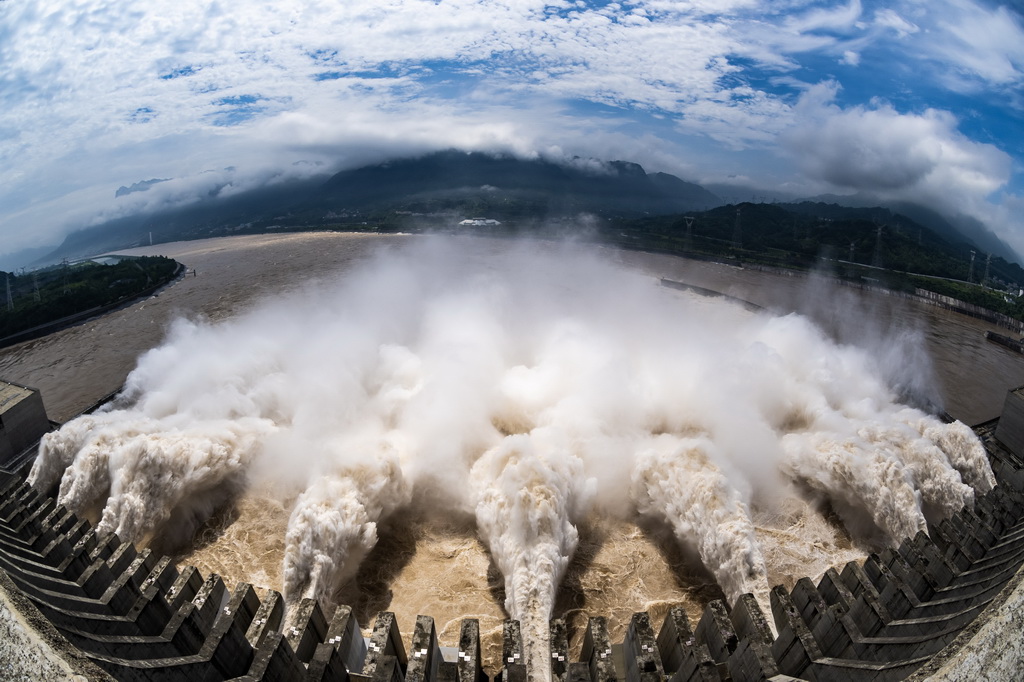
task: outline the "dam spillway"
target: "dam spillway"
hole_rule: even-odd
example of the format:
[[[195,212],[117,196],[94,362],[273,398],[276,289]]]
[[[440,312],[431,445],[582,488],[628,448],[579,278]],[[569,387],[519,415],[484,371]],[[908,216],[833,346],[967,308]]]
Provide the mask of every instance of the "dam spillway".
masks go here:
[[[424,614],[411,624],[398,624],[392,612],[379,613],[365,639],[348,605],[326,614],[314,599],[303,599],[286,621],[282,596],[273,590],[260,599],[251,585],[226,586],[218,575],[202,576],[197,570],[120,541],[114,533],[100,538],[91,526],[27,484],[18,472],[4,472],[0,500],[0,578],[5,603],[35,628],[32,645],[48,650],[56,672],[91,679],[146,680],[342,680],[485,682],[485,668],[497,671],[494,680],[527,680],[519,621],[505,621],[500,662],[482,660],[478,622],[462,620],[458,642],[438,642],[433,619]],[[662,623],[652,623],[646,612],[633,615],[620,642],[611,642],[605,617],[591,613],[578,654],[571,656],[565,620],[552,620],[549,631],[552,682],[727,680],[900,680],[927,673],[958,680],[957,671],[983,660],[992,679],[1022,663],[1016,634],[992,635],[985,628],[1007,610],[1020,609],[1024,556],[1024,461],[994,436],[998,421],[977,427],[999,484],[962,511],[895,547],[827,571],[817,584],[803,577],[789,590],[776,586],[771,593],[771,613],[765,613],[750,594],[730,604],[715,599],[694,622],[679,608],[672,608]],[[1008,411],[1015,415],[1024,399],[1019,391],[1008,396]],[[999,432],[1009,442],[1018,437],[1016,420]],[[412,628],[410,639],[403,639],[399,626]]]
[[[415,659],[414,651],[422,651],[423,647],[413,649],[410,642],[411,630],[417,622],[416,614],[431,614],[435,619],[435,635],[440,642],[454,648],[441,647],[443,656],[458,664],[460,661],[465,661],[465,656],[469,655],[469,649],[463,648],[463,657],[458,656],[459,649],[455,646],[464,635],[461,620],[466,614],[472,614],[477,621],[476,631],[482,650],[484,669],[490,675],[498,674],[503,668],[501,661],[507,661],[509,657],[501,655],[503,647],[512,652],[511,658],[515,660],[515,646],[510,647],[502,643],[505,635],[503,631],[512,631],[506,626],[503,629],[501,612],[502,593],[500,592],[500,581],[501,581],[500,571],[487,569],[488,552],[472,527],[466,526],[458,531],[463,534],[458,544],[444,539],[437,543],[437,536],[416,536],[415,547],[409,543],[412,536],[405,530],[405,525],[411,520],[407,511],[398,517],[401,524],[398,537],[383,536],[374,556],[373,562],[391,562],[401,567],[411,553],[418,555],[400,575],[391,570],[383,580],[375,574],[376,568],[366,573],[366,576],[374,575],[372,584],[367,586],[370,590],[379,590],[380,594],[371,596],[371,603],[367,604],[358,596],[355,602],[349,597],[334,599],[332,602],[351,605],[351,614],[363,627],[362,633],[368,639],[377,618],[377,611],[395,611],[395,619],[402,628],[403,638],[409,657]],[[577,555],[584,557],[566,574],[564,585],[570,595],[576,595],[556,609],[555,614],[565,619],[565,629],[570,653],[569,658],[575,663],[582,663],[582,641],[589,632],[592,640],[597,635],[587,620],[587,615],[604,616],[615,674],[626,675],[626,666],[621,655],[624,641],[626,639],[628,626],[632,623],[631,612],[649,610],[648,621],[655,632],[660,632],[670,609],[670,605],[682,605],[685,615],[688,616],[687,626],[695,629],[700,621],[706,617],[706,603],[716,597],[723,598],[721,591],[714,587],[714,579],[705,573],[704,577],[694,576],[699,581],[709,582],[713,588],[695,595],[687,591],[691,588],[674,589],[673,579],[692,579],[691,576],[671,571],[679,571],[679,566],[670,557],[660,556],[650,542],[645,549],[640,541],[645,539],[639,529],[627,534],[631,539],[623,543],[618,535],[610,535],[601,555],[610,553],[620,558],[615,560],[621,563],[632,579],[632,568],[627,567],[635,564],[649,565],[653,567],[656,563],[664,576],[656,587],[651,583],[652,591],[638,592],[632,584],[623,584],[620,588],[618,581],[622,579],[623,571],[602,557],[594,561],[595,545],[592,531],[583,526],[580,529],[590,536],[581,535],[581,549]],[[177,555],[177,560],[182,566],[193,564],[200,567],[198,571],[188,570],[202,584],[202,578],[216,573],[223,576],[222,580],[226,587],[249,582],[259,586],[255,589],[262,600],[273,598],[261,590],[267,586],[282,591],[289,608],[286,611],[291,614],[291,622],[279,622],[279,631],[291,632],[291,628],[315,634],[318,630],[304,627],[299,616],[305,611],[299,607],[302,595],[299,591],[293,591],[291,600],[288,600],[288,585],[268,570],[266,573],[260,567],[270,565],[264,560],[253,573],[246,570],[246,556],[255,556],[254,550],[263,551],[267,547],[262,543],[252,549],[234,545],[243,529],[245,533],[250,533],[254,527],[260,530],[269,529],[271,533],[264,533],[267,537],[283,538],[288,506],[285,506],[278,511],[276,506],[271,505],[280,523],[279,528],[268,527],[267,523],[254,525],[232,523],[230,531],[224,534],[224,542],[219,541],[205,547],[200,554]],[[785,521],[774,526],[770,518],[768,523],[762,523],[763,516],[754,520],[758,522],[758,540],[770,543],[780,538],[786,543],[782,548],[787,553],[796,550],[799,556],[796,561],[788,561],[780,565],[777,562],[774,573],[770,573],[771,585],[784,581],[788,593],[799,588],[795,583],[795,575],[813,574],[813,582],[817,585],[823,578],[824,566],[837,565],[841,570],[844,562],[855,557],[863,557],[864,550],[858,552],[847,551],[848,547],[838,547],[841,551],[835,552],[837,548],[830,535],[815,536],[816,528],[800,524],[792,525],[792,517],[783,517]],[[178,390],[176,393],[169,393],[158,386],[154,394],[162,396],[180,396],[177,411],[185,413],[177,424],[168,424],[170,428],[162,430],[173,434],[177,428],[188,427],[190,430],[204,420],[218,416],[217,413],[195,412],[194,407],[198,407],[192,396],[200,398],[203,408],[215,408],[218,404],[238,406],[242,402],[221,400],[228,397],[217,393],[221,387],[244,388],[249,396],[266,404],[266,397],[273,394],[260,391],[252,392],[250,387],[231,378],[235,375],[225,375],[231,381],[214,381],[212,384],[203,381],[212,375],[217,376],[212,370],[217,369],[217,365],[208,365],[196,374],[195,367],[183,367],[180,362],[171,362],[171,373],[163,375],[170,379],[180,379],[185,376],[185,371],[197,382],[186,385],[187,391]],[[671,304],[658,317],[659,320],[678,321],[692,320],[694,323],[689,328],[676,328],[670,335],[671,345],[666,346],[671,352],[664,353],[661,360],[651,358],[650,366],[659,368],[657,376],[667,378],[669,373],[665,370],[673,366],[680,358],[702,357],[699,353],[688,357],[685,350],[698,350],[701,348],[679,348],[679,340],[691,339],[696,334],[707,332],[715,320],[698,311],[696,317],[684,315],[679,306],[682,304],[691,309],[699,302],[690,298],[682,301],[676,294],[665,302]],[[611,327],[590,325],[606,334],[615,334],[616,330],[625,327],[628,332],[628,339],[651,339],[652,333],[643,333],[641,329],[655,333],[664,326],[664,323],[652,328],[640,324],[624,325],[622,320],[631,319],[630,311],[615,310],[614,313],[607,311],[609,302],[622,302],[624,287],[620,286],[621,280],[606,269],[601,269],[602,276],[584,278],[583,281],[592,282],[615,283],[615,285],[600,287],[600,294],[593,297],[594,305],[585,308],[587,311],[597,311],[606,319],[615,320],[615,324]],[[735,385],[732,390],[722,394],[724,401],[721,405],[727,409],[718,413],[729,416],[723,424],[737,424],[736,418],[742,414],[750,414],[748,399],[755,394],[766,400],[765,405],[785,405],[788,399],[784,397],[791,393],[781,393],[779,389],[791,387],[787,384],[769,382],[763,386],[771,386],[771,390],[754,392],[743,388],[744,384]],[[416,356],[433,363],[445,359],[444,355],[431,355],[431,349],[450,347],[447,344],[424,345],[416,336],[398,338],[399,344],[413,353],[390,354],[380,360],[410,360]],[[330,365],[326,361],[314,363],[316,374],[292,374],[285,386],[295,386],[303,395],[320,395],[312,390],[320,387],[324,369]],[[551,374],[525,374],[515,369],[516,363],[508,365],[513,370],[509,376],[512,383],[502,384],[503,389],[516,389],[514,395],[505,390],[502,394],[531,398],[537,394],[532,391],[530,382],[523,380],[541,379]],[[784,351],[784,347],[778,347],[779,337],[765,338],[757,333],[758,323],[751,327],[740,327],[756,333],[740,333],[736,337],[720,337],[717,344],[706,346],[718,348],[728,345],[732,349],[735,343],[729,339],[736,338],[741,348],[750,346],[752,340],[763,348],[765,340]],[[852,356],[833,353],[833,347],[819,348],[816,344],[812,349],[796,354],[797,368],[787,376],[804,377],[805,359],[841,358],[855,359]],[[231,343],[220,343],[221,346],[230,347],[232,353],[226,358],[230,362],[245,356],[245,353],[239,351],[261,351],[256,357],[264,357],[266,345],[254,349],[243,344],[248,339],[262,339],[263,333],[241,333],[237,338],[229,339]],[[596,422],[600,429],[603,425],[615,424],[622,418],[634,417],[631,406],[636,406],[636,401],[620,400],[616,405],[608,405],[610,407],[620,406],[613,410],[606,409],[599,413],[603,418]],[[667,422],[664,418],[639,422],[641,437],[646,431],[657,444],[664,441],[664,429],[678,430],[671,418]],[[858,405],[858,401],[865,396],[859,391],[865,387],[860,381],[855,381],[849,388],[841,388],[833,381],[829,383],[837,389],[826,394],[849,404]],[[757,375],[733,373],[724,376],[720,370],[715,369],[723,366],[712,362],[701,362],[699,365],[708,368],[713,374],[706,379],[712,384],[698,384],[718,388],[724,388],[723,378],[734,383],[746,377]],[[454,441],[453,435],[458,435],[458,429],[442,419],[443,428],[436,429],[432,437],[421,441],[427,447],[434,445],[447,446]],[[512,420],[505,418],[489,424],[498,428],[499,435],[513,441],[521,438],[521,418]],[[782,434],[794,431],[807,431],[806,418],[790,419],[787,413],[774,414],[774,421]],[[445,562],[442,566],[436,559],[442,558],[442,554],[456,547],[474,546],[476,554],[471,566],[463,560],[461,553],[456,563]],[[132,536],[123,534],[117,526],[111,525],[123,545],[125,539],[134,539],[141,543],[135,548],[141,554],[147,552],[144,548],[148,541],[150,554],[158,555],[166,550],[157,547],[145,537],[145,533]],[[696,418],[693,408],[707,403],[706,397],[700,402],[692,402],[684,406],[672,406],[666,412],[667,415],[675,415],[678,418]],[[74,509],[79,518],[87,517],[91,523],[98,524],[92,533],[96,537],[104,536],[104,532],[98,525],[99,516],[96,508],[78,507]],[[912,521],[909,531],[892,533],[888,542],[894,542],[896,546],[905,535],[914,535],[914,530],[925,529],[923,518],[918,525],[913,516],[898,517]],[[775,624],[768,584],[765,583],[764,598],[758,600],[762,613],[768,615],[764,622]],[[724,595],[723,608],[717,611],[721,617],[722,614],[730,615],[737,607],[735,605],[743,589]],[[651,291],[650,283],[638,282],[645,306],[663,294],[669,295],[663,289]],[[658,464],[664,459],[663,457],[645,457],[642,461],[645,464],[643,471],[656,474],[667,469],[665,463]],[[74,338],[75,346],[58,338],[52,347],[68,353],[78,348],[78,342],[83,341],[86,335],[78,334]],[[764,460],[772,452],[772,441],[761,439],[756,447],[748,448]],[[280,321],[268,326],[266,319],[252,328],[254,332],[272,328],[292,329],[292,328],[308,330],[305,328],[290,324],[282,324]],[[824,560],[815,565],[811,555],[817,557],[815,543],[818,537],[826,540],[826,556],[819,557]],[[582,355],[578,351],[594,348],[594,346],[575,345],[576,352],[556,356],[560,358],[578,361],[581,357],[592,357],[592,355]],[[745,367],[753,370],[764,366],[764,353],[752,355]],[[408,363],[376,363],[373,366],[393,370],[404,370],[413,366]],[[577,298],[568,310],[569,316],[564,315],[554,319],[562,320],[581,316]],[[423,581],[418,577],[411,579],[413,576],[424,576],[432,568],[440,572],[439,581]],[[580,395],[607,395],[620,398],[628,394],[616,391],[591,391]],[[371,380],[368,385],[375,387],[378,385],[387,386],[387,382],[380,382],[380,371],[371,372],[368,376]],[[434,584],[439,585],[440,594],[436,598],[422,598],[422,589],[437,589]],[[119,456],[122,463],[134,461],[136,449],[126,451]],[[946,506],[939,519],[960,509],[965,502]],[[262,371],[247,372],[244,376],[274,378],[274,372]],[[331,605],[322,605],[321,614],[329,626],[329,618],[334,612]],[[361,310],[372,310],[379,306],[367,306],[365,294],[353,299],[357,304],[362,303]],[[246,498],[240,508],[243,515],[254,506],[254,499]],[[220,332],[234,330],[247,332],[248,330],[232,325],[213,325],[218,327]],[[560,254],[557,265],[564,271],[566,265],[575,262],[566,258],[566,254]],[[436,330],[457,330],[463,327],[453,324],[444,324],[431,327]],[[151,304],[147,303],[145,307],[147,316],[154,306],[165,305],[165,296]],[[572,477],[564,477],[570,491],[579,483],[582,477],[576,476],[574,482]],[[545,640],[550,639],[546,617],[539,622]],[[461,579],[468,568],[476,578],[476,582],[469,584]],[[618,356],[632,363],[639,355],[637,353],[620,353]],[[401,397],[410,393],[380,391],[379,396]],[[676,381],[669,380],[661,385],[673,389],[686,385]],[[512,267],[511,272],[526,271],[531,279],[536,279],[536,271]],[[531,632],[527,623],[520,623],[519,633],[521,637]],[[449,403],[441,417],[458,415],[460,411],[452,410]],[[102,357],[94,359],[90,353],[88,361],[106,367],[106,361]],[[431,405],[445,405],[446,401],[436,399],[422,404],[423,408]],[[153,480],[157,480],[165,469],[162,465],[153,470]],[[451,509],[451,502],[429,505],[432,508]],[[323,643],[332,637],[319,637],[319,635],[308,635],[315,642]],[[337,355],[337,344],[327,343],[331,339],[323,339],[326,342],[316,347],[334,348]],[[903,368],[909,364],[906,362],[908,356],[901,352],[897,354]],[[524,291],[537,291],[536,288],[513,287],[512,290],[521,294]],[[866,505],[861,507],[866,513],[880,508],[880,505]],[[75,385],[50,386],[50,390],[73,389]],[[608,494],[598,494],[598,504],[608,503]],[[326,400],[313,401],[312,407],[333,404]],[[155,340],[139,346],[139,351],[154,347]],[[356,659],[348,659],[353,671],[360,670]],[[183,286],[178,294],[195,293],[195,290]],[[982,414],[997,415],[997,409],[982,409]],[[181,355],[182,358],[195,357],[186,347]],[[111,515],[109,522],[120,523],[121,515]],[[737,411],[737,405],[748,403],[748,409],[742,412]],[[681,436],[693,436],[693,430],[682,429]],[[54,489],[48,484],[39,485],[41,492]],[[512,337],[529,342],[538,336]],[[986,399],[978,401],[972,396],[969,400],[972,403],[984,403],[993,401]],[[622,493],[626,490],[621,486],[609,489],[612,492]],[[883,357],[892,346],[876,349],[882,351],[878,356]],[[219,552],[227,550],[228,561],[222,561]],[[722,310],[717,305],[713,308],[716,315],[731,311]],[[602,407],[602,404],[584,403],[589,409]],[[161,432],[147,427],[147,431],[159,438]],[[86,346],[85,349],[92,350],[94,348],[101,353],[103,346]],[[291,447],[288,452],[298,452],[301,456],[303,448]],[[533,253],[528,264],[534,266],[538,260]],[[566,365],[560,361],[549,366],[553,369]],[[366,328],[367,324],[348,325],[349,328]],[[343,367],[357,367],[353,362],[341,363]],[[110,500],[128,500],[127,496],[111,497]],[[24,363],[27,354],[20,354],[17,361]],[[281,566],[280,553],[276,559],[271,559],[279,567]],[[775,555],[767,557],[778,561],[779,552],[772,550]],[[715,667],[720,672],[727,669],[724,663]],[[102,504],[107,495],[96,498],[96,503]],[[650,574],[637,576],[640,580],[649,580]],[[880,444],[878,453],[885,452],[886,444]],[[302,334],[303,340],[308,342],[311,333]],[[798,351],[805,347],[797,344],[790,347]],[[394,375],[398,378],[407,378],[407,372]],[[621,447],[614,448],[614,452],[629,452]],[[578,336],[557,336],[552,338],[582,338]],[[99,484],[96,489],[101,491],[102,479],[94,479]],[[60,413],[62,419],[68,419],[72,414]],[[476,291],[479,287],[462,288],[461,290]],[[18,375],[19,380],[30,381],[25,375]],[[393,314],[394,306],[385,308],[389,314]],[[487,306],[475,308],[482,312],[489,310]],[[526,362],[527,368],[538,364],[537,362]],[[859,372],[852,373],[853,378],[864,376]],[[624,480],[621,475],[614,480],[613,484]],[[914,512],[915,506],[905,507],[908,512]],[[671,664],[667,666],[663,661],[663,669],[672,670]],[[109,468],[89,469],[97,473]],[[181,443],[180,439],[171,439],[171,444]],[[664,566],[665,559],[672,561],[671,566]],[[534,297],[533,303],[543,302],[539,297]],[[116,469],[112,465],[108,470],[115,475]],[[466,485],[461,486],[460,490],[474,489]],[[499,322],[503,324],[510,316],[504,316]],[[494,325],[479,327],[480,329],[492,329]],[[973,440],[973,432],[963,427]],[[700,468],[694,470],[694,473],[701,474],[704,471]],[[113,424],[124,424],[125,426],[135,427],[122,421]],[[723,490],[731,496],[733,494],[728,487]],[[468,406],[480,405],[480,402],[467,403]],[[207,607],[211,602],[209,599],[202,600]],[[537,642],[540,637],[532,635],[532,641]],[[616,533],[619,529],[609,528],[610,533]],[[856,319],[863,321],[864,316],[855,315]],[[498,347],[496,344],[485,344],[485,347]],[[440,271],[444,269],[431,267],[431,271]],[[103,452],[95,449],[91,451],[98,455]],[[506,604],[506,615],[512,612]],[[128,320],[121,320],[119,324],[128,324]],[[799,335],[798,339],[807,339],[806,335]],[[805,442],[797,438],[793,444]],[[568,300],[563,293],[559,300]],[[421,423],[432,424],[436,422],[429,420]],[[927,516],[937,523],[938,519],[932,516]],[[114,415],[106,415],[103,419],[113,418]],[[530,309],[518,309],[529,314]],[[145,483],[145,479],[136,479],[139,483]],[[401,383],[398,388],[407,387],[405,383]],[[330,356],[323,356],[323,360],[330,360]],[[413,287],[414,292],[424,287]],[[521,295],[510,301],[521,300]],[[636,554],[630,548],[640,549]],[[579,569],[584,566],[585,573],[581,573]],[[735,329],[732,325],[727,325],[727,329]],[[88,435],[89,428],[81,433]],[[261,498],[255,498],[255,503],[259,503]],[[584,318],[584,321],[592,322],[590,318]],[[211,326],[210,332],[218,332]],[[793,336],[785,336],[784,339],[792,339]],[[730,488],[741,492],[742,488]],[[862,450],[864,453],[871,454],[869,450]],[[499,384],[491,383],[486,386],[494,386]],[[204,272],[210,272],[209,268],[204,268]],[[278,416],[272,417],[280,423]],[[222,599],[223,606],[229,605]],[[980,456],[985,459],[984,450]],[[735,358],[735,353],[727,357]],[[75,368],[79,363],[71,363]],[[302,370],[310,369],[302,365]],[[159,413],[150,417],[160,417]],[[906,523],[899,527],[907,528]],[[358,582],[363,583],[362,575]],[[141,329],[144,331],[151,323]],[[130,431],[121,432],[132,435]],[[780,533],[774,529],[788,532]],[[720,625],[725,621],[718,619]],[[591,428],[588,433],[596,432]],[[465,342],[465,336],[459,340]],[[133,503],[133,509],[139,506]],[[278,545],[284,544],[278,539]],[[607,651],[598,647],[598,651]],[[285,361],[291,356],[284,356]],[[990,385],[988,380],[985,380],[986,385]],[[394,590],[393,599],[390,591]],[[130,455],[129,460],[123,456]],[[603,542],[599,537],[597,543]],[[498,566],[503,573],[505,569]],[[151,371],[150,378],[155,376]],[[769,544],[763,544],[764,547],[769,547]],[[685,583],[686,586],[696,583]],[[663,497],[671,502],[671,498]],[[407,319],[400,316],[397,319]],[[210,339],[216,341],[216,336]],[[131,407],[130,401],[126,407]],[[131,526],[125,526],[129,531]],[[783,560],[788,556],[783,554]],[[364,286],[361,291],[368,289]],[[173,354],[169,359],[174,360]],[[985,467],[989,468],[986,460]],[[426,556],[427,562],[422,561]],[[470,592],[465,591],[469,586]],[[641,306],[632,306],[635,309]],[[404,272],[409,272],[407,267]],[[799,534],[794,538],[794,533]],[[269,388],[275,388],[273,384]],[[657,451],[654,454],[662,454]],[[884,457],[878,459],[884,461]],[[154,509],[159,507],[152,505]],[[787,373],[780,376],[785,377]],[[896,528],[898,524],[891,527]]]

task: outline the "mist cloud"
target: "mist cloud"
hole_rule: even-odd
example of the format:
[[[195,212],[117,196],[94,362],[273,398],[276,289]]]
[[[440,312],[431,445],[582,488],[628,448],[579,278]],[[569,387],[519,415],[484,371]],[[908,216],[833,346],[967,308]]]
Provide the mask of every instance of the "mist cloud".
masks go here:
[[[542,672],[549,661],[543,629],[553,612],[555,592],[578,543],[578,527],[597,513],[633,520],[643,514],[671,528],[678,541],[696,552],[731,600],[748,590],[767,604],[767,569],[754,533],[751,509],[772,510],[794,496],[829,502],[866,547],[895,541],[967,503],[994,483],[983,449],[968,429],[899,404],[875,352],[835,342],[799,315],[777,317],[675,292],[576,245],[507,244],[465,239],[423,239],[373,259],[338,278],[265,303],[223,324],[179,320],[164,343],[143,356],[114,404],[46,436],[29,480],[44,490],[59,484],[59,503],[100,519],[99,530],[139,542],[152,536],[185,538],[221,504],[230,504],[245,486],[267,488],[294,503],[285,540],[284,589],[289,603],[306,596],[328,602],[377,541],[379,524],[415,503],[429,513],[471,515],[505,579],[506,611],[524,623],[529,666]]]
[[[987,195],[1005,184],[1009,177],[1011,157],[992,146],[973,142],[958,132],[956,119],[947,112],[928,110],[921,114],[901,114],[890,105],[879,103],[871,107],[856,107],[840,110],[833,102],[838,86],[834,83],[823,83],[810,90],[797,107],[799,124],[784,135],[788,146],[808,175],[817,176],[838,187],[862,191],[898,192],[911,189],[929,190],[938,195],[949,192]]]

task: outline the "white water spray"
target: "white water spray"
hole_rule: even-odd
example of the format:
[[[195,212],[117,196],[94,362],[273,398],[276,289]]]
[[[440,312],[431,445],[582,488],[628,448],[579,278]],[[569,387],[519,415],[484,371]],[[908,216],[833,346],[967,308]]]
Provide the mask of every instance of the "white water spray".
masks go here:
[[[648,446],[639,452],[632,479],[633,495],[641,513],[661,518],[669,523],[678,542],[695,547],[703,563],[712,572],[731,604],[744,593],[753,593],[762,607],[770,610],[766,566],[755,538],[754,529],[747,506],[740,498],[739,494],[714,463],[718,457],[715,444],[706,438],[679,438],[662,434],[652,439]]]
[[[573,521],[580,516],[585,490],[582,461],[570,453],[551,447],[540,430],[532,436],[512,435],[483,454],[471,471],[471,484],[476,493],[476,517],[480,532],[505,580],[505,607],[511,618],[520,620],[524,638],[526,664],[534,679],[548,679],[550,675],[550,652],[547,634],[548,622],[552,618],[555,594],[580,540]]]
[[[315,481],[297,500],[288,523],[284,561],[284,595],[287,603],[293,604],[304,598],[316,599],[324,604],[330,603],[333,593],[355,574],[362,560],[377,543],[377,522],[408,501],[408,490],[397,462],[393,459],[362,466],[342,473],[325,476]]]
[[[218,325],[181,320],[163,345],[143,356],[112,409],[75,420],[44,439],[30,481],[44,490],[60,483],[60,500],[74,511],[99,514],[99,530],[141,541],[153,533],[186,535],[249,484],[294,500],[284,544],[284,591],[289,603],[308,596],[328,604],[377,541],[382,522],[410,504],[423,504],[422,514],[472,514],[505,581],[506,611],[522,621],[531,676],[543,680],[548,666],[546,627],[557,590],[578,545],[577,525],[596,513],[633,521],[638,513],[663,520],[680,543],[694,549],[730,600],[748,591],[765,602],[768,572],[751,523],[751,510],[770,512],[796,493],[830,504],[864,543],[896,541],[925,527],[925,520],[950,514],[994,484],[982,448],[964,425],[950,425],[899,404],[875,353],[833,342],[801,316],[775,317],[661,288],[658,283],[572,246],[517,246],[462,240],[418,240],[329,281],[260,306]]]
[[[173,420],[152,420],[115,411],[76,420],[43,440],[28,482],[44,488],[53,484],[53,472],[69,458],[69,450],[75,457],[62,475],[57,502],[78,513],[85,513],[102,503],[102,511],[96,529],[99,534],[115,533],[127,542],[140,542],[156,530],[164,530],[163,540],[169,547],[188,540],[192,532],[226,500],[243,490],[245,472],[263,436],[275,429],[268,421],[249,418],[182,425]]]

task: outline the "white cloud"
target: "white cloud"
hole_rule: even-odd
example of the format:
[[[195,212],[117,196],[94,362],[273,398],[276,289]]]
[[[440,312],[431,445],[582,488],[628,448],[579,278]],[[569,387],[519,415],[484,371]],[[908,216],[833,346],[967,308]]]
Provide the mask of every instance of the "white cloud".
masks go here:
[[[884,197],[916,200],[959,213],[991,213],[990,196],[1009,182],[1012,163],[1010,156],[992,145],[972,141],[958,131],[958,120],[949,112],[931,109],[918,113],[899,113],[891,105],[880,102],[843,109],[833,103],[839,86],[827,81],[808,91],[798,103],[793,127],[782,136],[785,145],[806,176],[820,179],[841,190],[865,191]]]
[[[35,231],[5,240],[7,249],[51,239],[90,212],[105,216],[125,209],[108,203],[113,188],[153,176],[187,178],[207,168],[246,167],[248,179],[263,176],[267,165],[287,166],[303,154],[337,155],[332,163],[384,153],[453,145],[532,152],[574,132],[582,124],[565,116],[539,116],[559,108],[558,101],[576,99],[672,112],[723,90],[718,80],[732,68],[724,58],[734,41],[720,20],[690,21],[703,4],[581,8],[568,5],[552,14],[548,3],[531,0],[379,3],[375,1],[282,3],[230,6],[193,0],[140,4],[123,1],[96,8],[41,0],[35,3],[0,3],[0,72],[5,85],[0,96],[0,130],[13,132],[0,138],[0,229],[10,233],[31,222]],[[603,132],[611,136],[620,122],[606,120]]]
[[[934,43],[937,53],[944,55],[954,64],[993,84],[1002,85],[1021,82],[1024,63],[1024,30],[1019,15],[1002,6],[991,10],[965,2],[956,4],[957,11],[941,19],[940,26],[955,40]]]
[[[874,16],[874,22],[877,26],[893,30],[898,36],[902,37],[920,31],[919,27],[903,18],[897,12],[890,8],[886,8],[876,12]]]
[[[687,169],[708,177],[748,171],[784,183],[800,180],[775,152],[780,135],[806,116],[810,90],[795,110],[796,93],[822,77],[808,76],[801,61],[807,54],[864,68],[897,33],[908,55],[916,49],[934,62],[955,63],[955,79],[980,79],[1009,89],[1019,82],[1021,24],[1003,9],[986,9],[966,0],[941,0],[954,14],[919,12],[925,5],[907,0],[879,10],[858,0],[824,3],[813,0],[660,0],[605,4],[532,0],[318,0],[231,4],[198,0],[111,1],[100,6],[41,0],[29,3],[0,2],[0,227],[4,250],[56,239],[69,227],[164,198],[179,202],[203,171],[233,166],[232,187],[244,187],[310,165],[325,170],[448,146],[508,151],[526,155],[556,153],[636,160],[667,170]],[[902,165],[869,144],[863,151],[865,163],[849,171],[846,183],[870,184],[870,155],[879,153],[884,175],[875,184],[937,182],[944,168],[969,168],[971,157],[951,164],[956,152],[977,150],[939,113],[901,120],[910,133],[927,123],[950,145],[934,163],[934,144],[892,141],[911,156]],[[813,123],[819,135],[838,135],[853,117],[896,127],[884,107],[839,110],[826,102]],[[156,193],[116,203],[114,189],[153,177],[178,178]],[[983,167],[972,187],[988,186],[995,176]],[[770,76],[768,87],[751,78],[751,65]]]
[[[931,75],[956,91],[971,93],[984,88],[1019,88],[1024,82],[1024,20],[1019,9],[1015,11],[1007,6],[969,0],[939,0],[925,4],[912,0],[905,0],[903,14],[913,19],[912,23],[890,11],[876,13],[876,22],[897,29],[906,40],[906,55],[911,59],[929,61]],[[909,31],[904,24],[914,28]]]
[[[825,8],[815,8],[801,15],[797,15],[787,22],[790,29],[798,33],[824,30],[829,31],[847,31],[854,28],[861,17],[863,9],[860,0],[852,0],[844,6]]]

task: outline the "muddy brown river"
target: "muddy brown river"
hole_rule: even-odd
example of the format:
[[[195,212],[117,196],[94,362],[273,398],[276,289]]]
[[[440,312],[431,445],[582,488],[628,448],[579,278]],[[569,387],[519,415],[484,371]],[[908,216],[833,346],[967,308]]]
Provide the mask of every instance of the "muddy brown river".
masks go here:
[[[120,387],[142,353],[160,344],[173,320],[183,316],[223,321],[269,296],[298,289],[310,280],[331,278],[382,248],[398,249],[421,237],[314,233],[310,234],[249,236],[160,245],[122,252],[173,257],[194,271],[151,297],[95,319],[36,340],[0,350],[0,377],[41,389],[50,419],[64,422]],[[914,340],[912,358],[894,358],[921,386],[934,386],[933,398],[952,416],[972,425],[998,416],[1007,390],[1024,384],[1024,357],[985,341],[984,331],[999,329],[987,323],[918,302],[848,289],[819,278],[788,276],[650,254],[608,251],[606,256],[647,273],[722,292],[782,313],[803,311],[840,340],[885,348],[885,338],[906,333]],[[469,520],[455,518],[443,524],[410,514],[384,528],[379,543],[340,598],[353,605],[364,629],[380,609],[395,611],[407,639],[418,614],[433,615],[442,646],[456,643],[461,618],[479,618],[489,661],[497,661],[503,617],[501,577]],[[722,597],[714,580],[693,557],[683,555],[663,531],[606,519],[596,519],[580,528],[581,542],[558,595],[556,614],[570,621],[576,647],[587,615],[608,615],[613,642],[619,640],[632,612],[648,610],[657,624],[671,605],[682,604],[695,617],[709,600]],[[281,589],[284,536],[292,501],[253,489],[206,525],[179,560],[222,575],[229,585],[245,580],[263,589]],[[754,516],[772,584],[792,585],[800,575],[818,576],[830,567],[864,555],[843,532],[804,506]],[[476,238],[474,246],[483,253],[505,249],[508,242]]]

